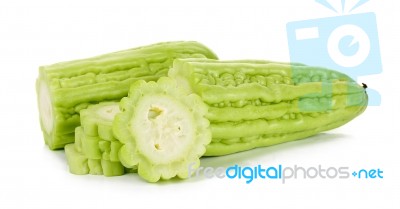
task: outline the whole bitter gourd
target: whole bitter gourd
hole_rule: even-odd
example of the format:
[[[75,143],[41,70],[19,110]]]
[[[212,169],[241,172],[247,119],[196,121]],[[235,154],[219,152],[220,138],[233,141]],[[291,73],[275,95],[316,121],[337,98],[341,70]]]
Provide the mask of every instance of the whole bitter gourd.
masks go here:
[[[90,104],[94,104],[105,101],[118,100],[127,95],[130,85],[138,80],[154,81],[166,75],[175,58],[183,58],[198,57],[216,59],[215,54],[203,45],[196,42],[166,42],[107,54],[86,59],[64,62],[46,66],[41,66],[39,70],[39,76],[36,83],[41,126],[45,142],[51,149],[63,148],[66,144],[74,142],[74,131],[76,127],[80,125],[80,110],[87,108]]]
[[[223,155],[304,138],[328,130],[338,127],[348,122],[363,112],[366,108],[368,99],[364,88],[346,75],[332,70],[298,64],[289,64],[264,61],[222,61],[202,59],[183,59],[174,61],[173,69],[169,70],[169,76],[176,79],[179,85],[184,88],[190,93],[194,93],[200,96],[209,107],[206,116],[209,120],[212,134],[212,141],[207,147],[206,156],[214,156]]]

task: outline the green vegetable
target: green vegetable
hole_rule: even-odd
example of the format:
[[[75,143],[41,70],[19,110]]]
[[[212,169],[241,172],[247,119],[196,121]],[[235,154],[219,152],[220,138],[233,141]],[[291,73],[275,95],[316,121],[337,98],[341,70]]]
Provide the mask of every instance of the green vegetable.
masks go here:
[[[69,168],[70,172],[76,174],[80,175],[87,174],[89,173],[88,160],[86,156],[76,150],[75,144],[69,144],[65,146],[65,152]]]
[[[190,93],[197,93],[209,107],[206,117],[210,120],[210,125],[212,133],[212,142],[208,145],[205,155],[210,156],[224,155],[264,146],[268,146],[289,141],[301,139],[328,130],[338,127],[348,122],[363,112],[367,105],[367,96],[364,88],[347,76],[341,73],[327,69],[296,64],[277,63],[266,61],[221,61],[202,59],[183,59],[174,61],[173,69],[169,70],[169,76],[176,79],[180,86]]]
[[[119,143],[113,134],[112,129],[112,125],[115,115],[120,112],[119,109],[119,102],[103,102],[98,104],[90,106],[87,109],[81,110],[80,114],[82,130],[78,132],[83,132],[81,139],[82,152],[89,158],[94,159],[102,159],[102,156],[109,155],[111,150],[110,144]],[[104,159],[108,160],[109,157],[105,157]]]
[[[80,110],[87,108],[91,104],[95,104],[104,101],[118,100],[127,95],[130,85],[138,80],[154,81],[163,76],[167,76],[167,72],[175,58],[204,57],[213,59],[217,57],[206,47],[196,42],[166,42],[107,54],[86,59],[64,62],[46,66],[41,66],[39,70],[39,75],[36,84],[41,125],[45,141],[50,149],[54,149],[63,148],[66,144],[74,142],[74,131],[76,127],[80,125]]]
[[[191,163],[193,168],[198,167],[200,163],[199,158],[205,153],[205,146],[211,141],[211,134],[209,130],[209,121],[204,117],[207,112],[207,107],[200,98],[200,97],[194,94],[188,94],[180,88],[174,80],[170,78],[164,77],[157,82],[151,81],[152,82],[139,81],[133,84],[129,92],[129,96],[122,99],[120,104],[121,112],[115,118],[113,126],[114,135],[121,141],[122,146],[119,152],[119,158],[124,166],[130,168],[137,166],[139,175],[146,180],[150,182],[155,182],[161,179],[169,179],[176,176],[180,178],[186,178],[189,176],[188,171],[188,167]]]
[[[118,156],[119,149],[122,145],[114,136],[112,129],[112,124],[115,116],[119,111],[119,102],[103,102],[98,104],[89,106],[87,109],[81,110],[80,117],[82,126],[77,127],[75,131],[75,139],[74,148],[69,145],[65,146],[66,154],[71,173],[78,174],[89,174],[111,176],[121,175],[125,173],[125,169],[120,162]]]
[[[116,176],[121,175],[125,173],[125,168],[118,162],[113,162],[109,160],[99,159],[100,160],[94,159],[89,159],[83,154],[77,151],[74,143],[65,146],[65,151],[70,172],[74,174],[80,175],[91,174],[96,175],[100,175],[104,174],[106,176]]]

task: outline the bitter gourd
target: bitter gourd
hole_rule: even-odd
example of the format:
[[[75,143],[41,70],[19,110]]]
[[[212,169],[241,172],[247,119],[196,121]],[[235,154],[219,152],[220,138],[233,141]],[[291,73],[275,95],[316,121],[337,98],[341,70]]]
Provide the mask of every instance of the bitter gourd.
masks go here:
[[[363,112],[366,108],[368,99],[364,88],[346,75],[332,70],[298,64],[277,63],[266,61],[253,61],[249,60],[237,61],[216,61],[204,59],[183,59],[174,61],[173,67],[169,72],[169,76],[177,80],[180,86],[190,93],[194,93],[200,96],[209,107],[206,117],[209,119],[212,136],[212,141],[207,147],[206,156],[214,156],[223,155],[304,138],[328,130],[338,127],[348,122]]]
[[[70,172],[74,174],[80,175],[91,174],[96,175],[100,175],[104,174],[106,176],[118,176],[123,174],[127,172],[120,162],[114,162],[109,160],[99,159],[91,159],[86,156],[80,152],[77,151],[75,143],[65,145],[65,151],[68,164]]]
[[[76,127],[80,125],[80,110],[87,108],[89,105],[104,101],[118,100],[127,95],[130,85],[138,80],[142,80],[151,81],[167,75],[167,72],[175,58],[203,57],[214,59],[216,58],[215,54],[203,45],[196,42],[166,42],[107,54],[86,59],[64,62],[46,66],[39,67],[39,76],[36,83],[41,126],[45,142],[50,149],[54,149],[63,148],[66,144],[74,142],[74,131]]]
[[[187,94],[182,88],[178,88],[176,81],[168,77],[164,77],[155,82],[138,81],[133,84],[129,92],[129,96],[122,99],[120,103],[121,113],[118,113],[114,120],[113,127],[113,131],[116,137],[123,144],[119,152],[119,158],[123,165],[129,168],[137,166],[138,173],[141,177],[150,182],[155,182],[161,179],[169,179],[174,177],[185,178],[189,176],[188,171],[188,167],[191,163],[193,168],[198,167],[200,163],[199,158],[205,153],[205,147],[211,140],[211,133],[209,129],[209,121],[204,117],[207,112],[207,107],[198,95],[192,94]]]
[[[112,130],[112,125],[116,114],[120,112],[119,107],[119,102],[103,102],[101,103],[89,106],[87,109],[81,110],[80,114],[81,126],[77,127],[75,131],[75,138],[74,149],[70,148],[73,146],[68,146],[66,153],[71,173],[78,174],[93,174],[97,175],[114,176],[125,174],[125,169],[119,160],[118,153],[122,145],[115,137]],[[130,170],[136,170],[135,166]]]

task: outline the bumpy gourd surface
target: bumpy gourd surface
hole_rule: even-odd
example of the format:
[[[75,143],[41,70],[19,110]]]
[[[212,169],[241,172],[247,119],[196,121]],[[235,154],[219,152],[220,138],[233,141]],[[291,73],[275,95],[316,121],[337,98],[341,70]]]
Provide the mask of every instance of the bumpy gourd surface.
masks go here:
[[[165,77],[156,82],[151,82],[139,81],[132,85],[128,97],[122,99],[120,105],[122,113],[119,113],[115,118],[113,126],[114,133],[123,145],[119,153],[119,158],[125,167],[129,167],[138,166],[138,173],[141,177],[150,182],[155,182],[161,179],[169,179],[176,176],[180,178],[188,178],[188,165],[194,163],[194,167],[199,166],[199,158],[205,153],[205,147],[211,140],[211,134],[209,128],[209,122],[204,117],[207,112],[207,107],[197,95],[193,94],[189,94],[177,87],[177,83],[169,78]]]
[[[130,85],[138,80],[154,81],[161,77],[166,75],[175,58],[204,57],[212,59],[216,58],[215,54],[204,46],[196,42],[166,42],[112,53],[86,59],[64,62],[46,66],[41,66],[39,70],[39,75],[36,85],[41,124],[44,138],[46,143],[50,149],[54,149],[63,148],[65,144],[70,143],[74,141],[74,131],[76,127],[80,125],[80,110],[87,108],[89,105],[98,103],[103,101],[118,100],[127,95]]]
[[[184,59],[175,61],[173,67],[169,72],[169,76],[176,79],[181,87],[185,88],[189,92],[198,94],[209,105],[209,110],[206,116],[209,120],[212,133],[212,141],[207,147],[206,155],[212,156],[217,155],[223,155],[304,138],[324,131],[338,127],[348,122],[363,112],[367,105],[367,96],[364,88],[347,76],[341,73],[326,69],[297,64],[275,63],[277,62],[244,60],[240,61],[224,61],[201,59]]]

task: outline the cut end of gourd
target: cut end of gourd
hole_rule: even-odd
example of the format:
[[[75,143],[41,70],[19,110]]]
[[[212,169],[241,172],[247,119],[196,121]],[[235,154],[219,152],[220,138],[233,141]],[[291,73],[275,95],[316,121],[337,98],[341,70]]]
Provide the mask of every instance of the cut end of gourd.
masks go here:
[[[48,86],[46,82],[42,81],[38,81],[38,100],[40,116],[41,123],[43,128],[46,133],[50,135],[52,132],[54,125],[53,109],[51,100],[50,95],[50,91]]]
[[[146,180],[150,182],[155,182],[161,179],[169,179],[174,177],[185,178],[189,177],[188,170],[188,166],[194,162],[198,162],[200,157],[205,153],[205,146],[209,144],[211,140],[211,133],[209,129],[209,121],[204,117],[207,112],[207,107],[197,95],[191,94],[187,94],[186,91],[178,87],[176,81],[170,78],[163,78],[156,82],[147,82],[142,81],[138,82],[132,86],[129,96],[121,101],[121,108],[122,112],[116,116],[113,126],[113,130],[117,137],[123,144],[119,154],[120,159],[124,166],[129,167],[137,166],[139,175]]]

